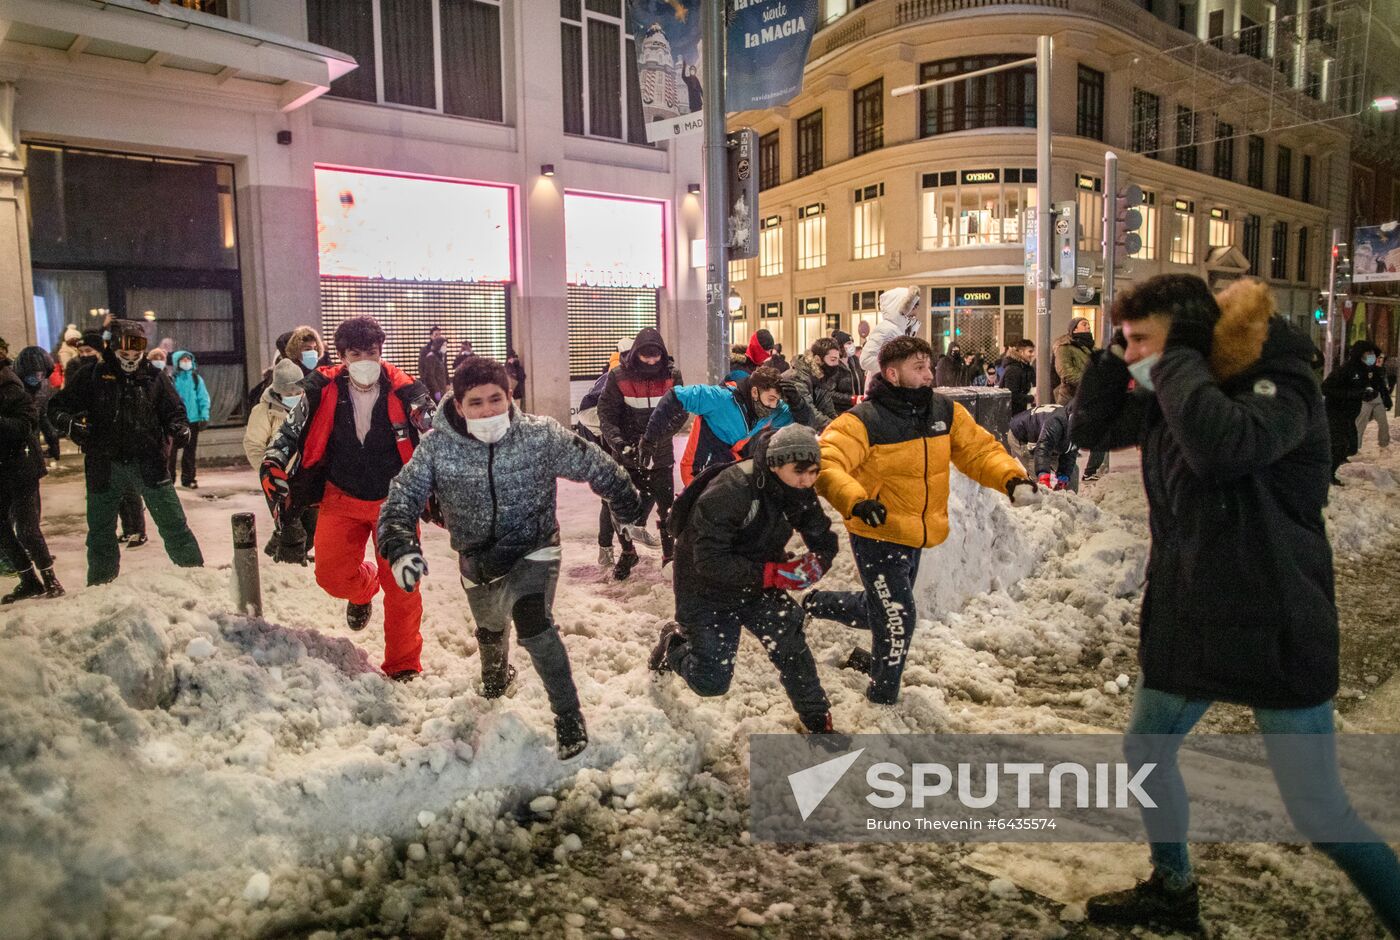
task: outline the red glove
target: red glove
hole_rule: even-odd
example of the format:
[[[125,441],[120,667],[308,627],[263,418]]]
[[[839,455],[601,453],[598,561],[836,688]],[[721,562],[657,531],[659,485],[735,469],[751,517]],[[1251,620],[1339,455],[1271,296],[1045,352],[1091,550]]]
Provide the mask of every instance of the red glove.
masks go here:
[[[267,460],[262,464],[260,476],[263,490],[271,512],[276,518],[287,508],[290,497],[290,488],[288,478],[284,469],[273,461]]]
[[[1054,475],[1047,472],[1039,475],[1038,480],[1040,486],[1048,490],[1054,490],[1056,487],[1056,479]]]
[[[782,563],[770,562],[765,565],[763,585],[765,589],[798,590],[814,585],[824,574],[825,570],[818,556],[811,551],[798,558]]]

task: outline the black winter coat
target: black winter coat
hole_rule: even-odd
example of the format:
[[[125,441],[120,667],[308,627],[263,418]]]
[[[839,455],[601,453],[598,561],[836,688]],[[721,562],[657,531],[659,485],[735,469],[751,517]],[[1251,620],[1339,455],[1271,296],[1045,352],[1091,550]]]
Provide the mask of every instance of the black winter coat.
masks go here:
[[[1071,436],[1083,449],[1141,447],[1143,479],[1149,503],[1152,543],[1141,616],[1140,659],[1146,687],[1172,693],[1270,708],[1310,707],[1332,699],[1338,688],[1338,631],[1331,550],[1322,516],[1329,490],[1329,443],[1323,402],[1310,366],[1311,344],[1280,319],[1272,319],[1259,354],[1237,358],[1244,370],[1218,378],[1195,350],[1169,347],[1151,373],[1156,392],[1128,391],[1129,370],[1117,355],[1099,352],[1082,378]],[[1225,333],[1216,327],[1217,347]]]
[[[86,440],[75,440],[84,451],[87,488],[100,492],[109,487],[111,463],[115,460],[136,461],[140,466],[144,483],[152,487],[170,479],[165,461],[171,439],[181,446],[189,440],[190,431],[185,408],[169,376],[148,361],[142,361],[136,371],[128,374],[119,367],[114,353],[105,350],[100,360],[68,373],[65,385],[49,402],[49,416],[59,432],[71,437],[73,421],[85,418],[88,427]]]
[[[765,465],[769,434],[756,441],[753,458],[715,469],[709,482],[696,478],[671,515],[677,534],[675,562],[673,566],[677,619],[684,623],[687,610],[734,609],[753,602],[762,594],[766,563],[789,560],[787,546],[796,530],[808,548],[817,554],[824,568],[829,568],[838,550],[838,542],[814,489],[798,490],[783,485]]]
[[[1011,415],[1014,416],[1030,409],[1034,396],[1036,376],[1034,367],[1008,355],[1004,361],[1005,368],[999,385],[1010,392],[1011,404]]]
[[[9,359],[0,357],[0,486],[9,491],[16,491],[30,487],[47,472],[38,436],[39,418],[35,400],[26,390],[22,382],[16,374]]]
[[[854,406],[856,399],[864,394],[865,374],[860,364],[858,354],[845,359],[835,372],[835,380],[832,390],[832,400],[836,413],[840,414]]]
[[[1346,361],[1333,370],[1322,383],[1331,440],[1333,463],[1338,464],[1358,451],[1359,443],[1356,426],[1363,402],[1381,397],[1388,411],[1391,406],[1390,396],[1382,367],[1365,365],[1361,358],[1365,351],[1362,344],[1354,346]]]
[[[638,449],[653,413],[667,393],[674,387],[684,385],[681,373],[674,365],[658,331],[648,327],[638,333],[631,348],[621,355],[620,365],[609,373],[603,390],[597,401],[597,416],[601,435],[606,442],[608,451],[625,466],[634,469],[638,467]],[[637,350],[658,345],[662,351],[661,360],[655,366],[648,366],[637,357]],[[655,466],[668,467],[674,464],[674,456],[669,446],[655,449]]]
[[[440,346],[429,340],[419,351],[419,379],[427,389],[435,402],[439,400],[447,393],[450,386],[450,379],[447,368],[445,343]]]

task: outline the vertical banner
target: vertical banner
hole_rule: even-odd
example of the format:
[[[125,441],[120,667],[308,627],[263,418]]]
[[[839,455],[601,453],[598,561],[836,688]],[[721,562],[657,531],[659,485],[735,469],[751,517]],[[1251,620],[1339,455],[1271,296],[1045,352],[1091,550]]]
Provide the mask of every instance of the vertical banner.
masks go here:
[[[703,130],[702,109],[701,25],[700,0],[627,0],[627,28],[635,38],[640,95],[648,143]]]
[[[757,226],[758,180],[755,161],[758,143],[757,133],[750,128],[742,128],[728,135],[727,142],[728,174],[727,191],[730,202],[727,212],[727,238],[728,258],[737,260],[755,257],[758,252]]]
[[[800,92],[811,39],[819,24],[818,0],[730,0],[731,19],[728,26],[726,68],[726,104],[729,112],[769,108],[785,104]]]

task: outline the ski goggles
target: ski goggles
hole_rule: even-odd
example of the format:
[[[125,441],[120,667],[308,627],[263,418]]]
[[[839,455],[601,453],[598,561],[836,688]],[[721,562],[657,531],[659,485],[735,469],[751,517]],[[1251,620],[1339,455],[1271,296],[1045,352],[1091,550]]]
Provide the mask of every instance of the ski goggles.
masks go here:
[[[119,351],[130,351],[143,352],[147,349],[148,341],[147,336],[137,333],[123,333],[112,338],[112,349]]]

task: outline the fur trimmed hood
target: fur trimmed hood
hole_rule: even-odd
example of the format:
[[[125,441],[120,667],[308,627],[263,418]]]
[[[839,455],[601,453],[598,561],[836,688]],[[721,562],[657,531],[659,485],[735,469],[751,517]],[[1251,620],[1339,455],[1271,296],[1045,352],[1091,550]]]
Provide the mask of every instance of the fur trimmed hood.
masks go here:
[[[1237,280],[1216,297],[1221,315],[1214,328],[1210,359],[1210,368],[1217,381],[1225,381],[1242,373],[1261,359],[1277,307],[1272,290],[1262,281],[1250,278]]]

